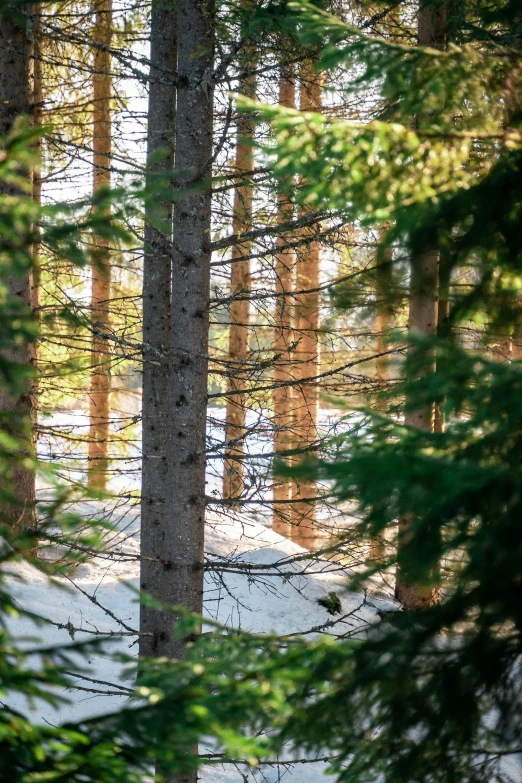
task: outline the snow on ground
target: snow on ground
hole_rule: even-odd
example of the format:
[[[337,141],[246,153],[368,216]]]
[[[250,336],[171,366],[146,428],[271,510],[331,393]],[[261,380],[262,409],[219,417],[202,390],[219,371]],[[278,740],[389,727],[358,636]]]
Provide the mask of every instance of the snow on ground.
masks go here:
[[[206,576],[205,613],[225,624],[256,632],[296,633],[318,628],[333,619],[316,601],[335,589],[342,602],[341,621],[331,629],[334,633],[363,633],[377,618],[377,611],[391,609],[395,603],[372,597],[366,601],[361,594],[347,592],[344,586],[346,581],[335,562],[307,558],[306,550],[250,519],[238,515],[227,519],[209,516],[206,534],[207,558],[267,567],[255,570],[255,579],[250,572],[227,573],[224,578],[225,585],[218,586],[210,573]],[[88,638],[90,631],[125,631],[123,623],[131,630],[127,636],[120,636],[109,644],[114,651],[134,652],[138,649],[131,631],[138,627],[138,602],[129,585],[137,586],[138,564],[134,561],[95,559],[81,566],[70,577],[50,581],[37,570],[25,563],[10,565],[13,575],[10,581],[13,594],[20,605],[50,620],[53,625],[37,627],[27,619],[19,619],[10,625],[18,637],[38,637],[48,645],[67,643],[72,632],[76,640]],[[326,763],[319,761],[315,763],[262,765],[258,770],[224,765],[203,767],[200,776],[201,783],[277,783],[283,780],[310,783],[325,780]],[[32,720],[45,720],[55,724],[113,711],[126,704],[126,696],[93,694],[86,691],[76,690],[65,695],[71,700],[58,711],[47,705],[38,705]],[[79,661],[83,674],[108,683],[106,690],[110,692],[128,686],[125,669],[107,654],[95,654],[89,662],[90,671],[85,671],[85,660]],[[138,519],[136,507],[129,506],[123,514],[119,504],[121,548],[126,552],[138,551]],[[517,759],[505,759],[502,764],[506,780],[522,782],[522,767]],[[10,699],[12,706],[27,711],[27,705]],[[117,537],[112,543],[112,550],[118,552],[120,541]],[[90,682],[79,679],[81,687],[90,687]],[[279,572],[273,567],[277,562]]]
[[[345,589],[346,577],[340,562],[309,558],[306,550],[273,532],[251,506],[249,514],[208,515],[205,542],[207,562],[227,560],[227,571],[218,578],[210,569],[205,576],[205,615],[227,625],[259,633],[272,631],[282,635],[311,632],[361,635],[378,618],[377,611],[394,608],[394,601],[349,592]],[[104,518],[117,528],[107,541],[114,558],[97,557],[80,566],[67,577],[51,581],[26,563],[12,565],[11,591],[20,605],[48,619],[51,623],[41,628],[24,617],[10,623],[17,637],[37,637],[49,646],[92,637],[92,632],[115,633],[107,648],[115,652],[138,653],[134,632],[138,627],[139,607],[135,592],[128,586],[137,587],[139,564],[133,557],[139,554],[139,506],[116,499],[110,502],[82,505],[80,510],[88,517]],[[111,694],[129,685],[124,667],[112,659],[109,653],[92,655],[87,672],[83,658],[78,664],[83,674],[108,684],[100,686],[78,678],[78,685],[106,690],[105,696],[78,689],[66,694],[69,702],[58,710],[46,705],[37,704],[32,720],[45,720],[54,724],[106,713],[125,705],[127,697]],[[202,768],[202,783],[274,783],[283,779],[311,783],[324,779],[325,763],[261,765],[259,770],[237,769],[229,765]],[[130,493],[136,488],[139,476],[134,455],[126,469],[124,460],[111,480],[112,491]],[[338,594],[342,605],[342,613],[334,618],[317,601],[333,590]],[[68,411],[54,417],[53,425],[75,428],[85,413]],[[522,782],[521,766],[514,760],[505,760],[503,767],[507,779]],[[207,474],[207,493],[219,487],[218,476],[221,466],[214,464]],[[81,481],[82,454],[72,454],[68,472]],[[10,699],[12,706],[27,711],[27,704]],[[260,441],[252,445],[259,453],[265,445]],[[54,458],[54,448],[49,447],[47,458]],[[222,417],[222,411],[217,411],[216,420]],[[238,566],[231,574],[229,566]]]
[[[207,526],[205,550],[209,561],[227,561],[239,566],[238,572],[222,574],[218,581],[211,571],[206,575],[205,594],[205,614],[225,624],[249,631],[288,634],[319,629],[334,618],[316,601],[335,589],[342,602],[341,620],[332,627],[335,633],[361,633],[377,619],[377,608],[387,608],[391,604],[374,598],[368,604],[362,595],[347,592],[344,587],[345,580],[338,563],[309,559],[304,549],[251,519],[237,515],[223,519],[210,514]],[[17,636],[40,637],[48,646],[89,638],[89,632],[123,632],[129,635],[117,636],[109,645],[114,651],[137,652],[137,645],[131,631],[138,628],[139,608],[135,594],[128,585],[137,586],[139,564],[133,559],[104,559],[99,557],[79,566],[69,577],[50,580],[26,563],[12,565],[11,589],[19,605],[51,620],[51,626],[37,627],[25,617],[10,625]],[[117,709],[127,701],[124,696],[102,695],[76,690],[68,695],[69,703],[57,710],[47,705],[39,705],[32,719],[48,721],[53,724],[100,714]],[[125,669],[107,654],[94,654],[89,661],[90,672],[84,670],[85,662],[81,661],[83,674],[114,685],[92,686],[112,692],[128,685]],[[139,517],[135,506],[122,507],[117,503],[120,532],[113,537],[111,550],[137,554],[139,547]],[[211,768],[202,771],[203,781],[239,783],[244,777],[234,768]],[[322,764],[300,765],[298,778],[305,783],[322,776]],[[257,774],[271,782],[291,774],[289,767],[263,767]],[[19,709],[28,709],[26,704],[11,702]],[[89,687],[91,683],[78,679],[80,686]],[[240,570],[247,564],[255,565],[253,570]]]

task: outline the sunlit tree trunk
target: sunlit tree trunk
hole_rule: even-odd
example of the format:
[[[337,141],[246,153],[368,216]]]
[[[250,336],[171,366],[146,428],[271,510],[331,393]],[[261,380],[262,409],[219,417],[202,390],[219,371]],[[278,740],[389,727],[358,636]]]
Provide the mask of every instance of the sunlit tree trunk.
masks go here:
[[[390,381],[390,355],[384,355],[389,349],[389,340],[394,321],[394,313],[391,301],[391,292],[393,281],[392,251],[391,247],[384,246],[385,232],[382,232],[377,252],[375,275],[375,291],[377,302],[377,309],[375,323],[375,352],[376,356],[375,365],[375,373],[377,378],[382,381]]]
[[[439,254],[438,249],[434,248],[412,256],[411,263],[409,317],[409,332],[433,338],[437,332],[438,308],[438,274]],[[408,574],[407,545],[412,518],[406,517],[399,520],[396,590],[396,596],[402,603],[405,609],[412,610],[422,609],[436,603],[440,597],[437,574],[430,574],[422,585]],[[447,46],[447,19],[446,8],[443,4],[436,9],[421,2],[418,17],[418,45],[442,49]],[[431,403],[410,410],[405,414],[405,424],[423,430],[433,430],[434,422],[434,407]],[[435,371],[436,360],[434,351],[426,351],[424,371],[427,375]]]
[[[293,409],[295,445],[304,456],[317,437],[318,395],[317,380],[308,380],[317,378],[319,367],[319,343],[318,339],[319,317],[320,243],[313,238],[316,227],[303,231],[303,238],[309,238],[298,254],[296,273],[295,327],[296,333],[295,376],[298,383],[295,388]],[[316,496],[316,484],[299,478],[293,485],[291,512],[291,535],[293,540],[304,546],[310,547],[315,544],[317,536],[316,502],[310,500]],[[314,71],[312,61],[307,61],[301,66],[300,111],[321,111],[321,97],[322,75]],[[301,217],[307,213],[304,208],[300,210]]]
[[[275,267],[276,287],[275,339],[274,344],[275,355],[273,403],[274,417],[274,453],[278,455],[292,448],[292,410],[293,398],[291,385],[282,385],[294,381],[290,348],[293,340],[292,325],[292,314],[293,304],[291,296],[295,286],[295,251],[287,246],[289,241],[288,235],[280,235],[277,239],[277,250]],[[290,502],[292,495],[292,483],[280,477],[274,476],[274,505],[273,530],[283,536],[290,536]],[[279,104],[288,108],[295,108],[295,79],[291,69],[280,76]],[[291,201],[285,194],[279,197],[278,214],[278,222],[283,224],[291,220],[293,215],[293,206]]]
[[[238,180],[235,192],[233,215],[233,233],[238,236],[238,242],[232,253],[230,286],[232,299],[230,310],[229,355],[229,375],[228,391],[244,390],[248,378],[247,363],[249,354],[250,282],[250,263],[251,241],[241,241],[240,236],[252,228],[252,200],[253,192],[251,174],[253,167],[253,145],[254,126],[248,114],[241,113],[238,119],[235,168]],[[231,394],[227,398],[226,423],[226,448],[223,490],[223,498],[238,498],[243,494],[244,472],[243,459],[245,447],[246,421],[246,394]],[[245,74],[240,81],[240,93],[251,98],[255,97],[255,52],[253,47],[247,44],[243,64]],[[246,11],[252,3],[248,0],[244,5]]]
[[[438,251],[432,250],[412,258],[411,267],[409,315],[409,329],[410,333],[434,338],[437,328],[438,272]],[[404,517],[399,520],[398,556],[396,587],[396,596],[403,604],[406,609],[418,609],[431,605],[438,600],[438,589],[427,580],[426,584],[420,584],[409,577],[407,563],[404,559],[404,546],[407,542],[412,521],[411,517]],[[407,411],[405,415],[405,424],[423,430],[432,430],[434,422],[434,406],[430,403]],[[424,372],[428,374],[435,371],[435,352],[425,350]]]
[[[22,116],[30,118],[33,102],[32,37],[28,16],[13,7],[6,7],[0,14],[0,138],[9,134],[18,118]],[[0,394],[0,424],[2,429],[10,433],[20,443],[19,460],[11,466],[8,487],[17,502],[1,504],[0,514],[4,522],[28,528],[34,528],[36,524],[35,503],[35,475],[33,470],[24,463],[24,457],[35,455],[35,388],[32,380],[26,382],[24,391],[17,397],[6,394]],[[11,277],[6,280],[9,293],[29,308],[32,304],[32,277],[29,271],[22,277]],[[24,366],[35,366],[36,343],[24,341],[15,351],[9,352],[6,358]],[[16,185],[0,181],[0,195],[17,195],[21,192]],[[28,182],[28,192],[33,183]]]
[[[106,490],[108,466],[110,404],[110,344],[106,338],[110,322],[111,264],[109,243],[105,237],[94,234],[92,238],[91,270],[92,274],[91,303],[92,341],[91,347],[90,420],[88,454],[88,487],[99,490]],[[112,82],[110,71],[111,63],[110,48],[112,33],[112,0],[97,0],[95,22],[93,32],[94,54],[94,67],[92,79],[93,105],[93,194],[110,187],[111,179],[111,104]]]
[[[166,455],[169,414],[169,355],[171,320],[172,197],[168,192],[167,181],[172,179],[174,165],[177,47],[177,5],[159,0],[153,0],[151,11],[151,36],[147,150],[148,156],[147,185],[151,192],[146,208],[146,221],[144,235],[143,304],[142,476],[141,497],[141,589],[159,601],[164,599],[166,582],[172,577],[168,563],[170,554],[166,537],[167,459]],[[140,636],[140,655],[156,657],[167,653],[169,641],[164,624],[168,621],[163,614],[143,604],[140,608],[140,631],[151,636]],[[157,209],[158,200],[153,191],[167,188]],[[158,227],[158,218],[163,225]]]

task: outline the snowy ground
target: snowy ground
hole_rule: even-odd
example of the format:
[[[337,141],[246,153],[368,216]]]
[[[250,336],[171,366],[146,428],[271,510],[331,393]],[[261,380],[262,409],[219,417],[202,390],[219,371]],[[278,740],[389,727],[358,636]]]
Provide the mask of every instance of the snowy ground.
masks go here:
[[[376,609],[390,607],[390,602],[345,591],[346,580],[336,562],[308,559],[306,550],[259,524],[239,517],[220,521],[213,517],[207,526],[206,546],[210,567],[215,557],[239,564],[238,573],[227,573],[216,579],[211,571],[205,576],[205,614],[222,623],[249,631],[288,634],[324,630],[338,634],[361,633],[377,618]],[[12,580],[13,593],[20,604],[48,619],[54,624],[44,630],[36,628],[27,620],[18,621],[17,634],[44,636],[47,643],[66,642],[72,632],[75,639],[87,638],[91,631],[120,633],[138,627],[138,602],[129,585],[137,587],[139,565],[135,560],[95,558],[80,566],[68,577],[49,581],[38,571],[27,564],[10,566],[24,581]],[[50,707],[45,717],[53,722],[96,714],[114,707],[114,697],[87,695],[74,698],[74,704],[55,715]],[[128,515],[121,514],[123,550],[130,554],[138,549],[138,539],[132,536],[132,528],[139,524],[135,508],[130,507]],[[104,658],[91,661],[96,678],[118,683],[121,675],[117,665]],[[333,618],[316,600],[329,594],[334,589],[342,600],[342,614]],[[125,651],[137,649],[132,636],[122,636],[117,645]],[[267,567],[248,571],[239,570],[246,562]],[[118,540],[112,540],[112,552],[117,553],[120,548]],[[331,629],[322,627],[333,619],[335,623]]]
[[[225,624],[251,631],[284,634],[303,632],[363,633],[377,618],[377,609],[391,606],[386,601],[346,592],[344,577],[338,563],[325,560],[310,560],[301,547],[248,518],[239,516],[222,519],[210,514],[205,547],[210,567],[214,559],[229,558],[231,563],[262,565],[251,572],[226,573],[217,580],[210,569],[206,576],[205,614]],[[11,566],[18,578],[12,580],[12,590],[19,604],[49,619],[51,624],[44,628],[35,626],[27,619],[17,620],[15,628],[17,636],[38,636],[49,645],[90,637],[90,632],[113,632],[119,634],[111,644],[114,650],[136,651],[137,645],[132,632],[138,628],[138,606],[135,595],[128,585],[137,585],[139,567],[136,560],[95,558],[80,566],[68,577],[50,582],[37,570],[26,564]],[[106,691],[105,695],[78,690],[68,694],[70,701],[58,711],[48,706],[39,705],[33,717],[54,724],[115,710],[126,701],[126,697],[110,694],[128,685],[123,667],[108,656],[97,654],[89,662],[91,671],[84,674],[111,684],[103,687],[78,678],[79,686],[100,688]],[[111,541],[111,552],[137,553],[139,546],[139,520],[136,506],[123,507],[116,503],[119,532]],[[293,766],[263,767],[257,774],[273,782],[286,774],[305,783],[323,775],[323,763]],[[234,768],[212,768],[203,771],[203,781],[242,782],[244,777]],[[334,618],[316,601],[334,589],[342,600],[342,614]],[[27,705],[16,703],[17,708],[27,709]],[[334,626],[324,626],[336,618]]]
[[[395,607],[394,601],[345,591],[346,575],[338,560],[310,559],[306,550],[273,532],[267,525],[267,520],[250,509],[248,514],[220,516],[212,511],[208,514],[205,547],[208,569],[205,579],[205,614],[225,624],[256,632],[273,631],[282,635],[297,633],[323,633],[363,635],[378,618],[378,611]],[[50,581],[26,563],[13,566],[12,591],[20,605],[48,619],[51,624],[37,628],[28,619],[18,619],[12,627],[17,636],[39,637],[48,645],[67,643],[72,638],[80,640],[99,632],[116,634],[111,644],[114,651],[137,652],[136,635],[139,609],[135,594],[128,586],[138,587],[139,505],[131,500],[116,499],[105,503],[85,504],[84,514],[107,518],[117,529],[109,537],[111,557],[97,557],[80,566],[66,578]],[[78,688],[68,694],[69,702],[58,711],[47,705],[37,705],[32,718],[55,724],[116,710],[126,703],[126,697],[116,693],[129,685],[124,668],[107,654],[96,654],[89,662],[91,672],[86,672],[82,661],[83,674],[108,684],[100,687],[78,677]],[[230,766],[206,767],[200,776],[204,783],[245,783],[252,778],[272,783],[284,779],[308,783],[324,778],[325,763],[288,765],[284,762],[273,766],[265,765],[255,772]],[[122,469],[111,483],[113,492],[131,493],[137,486],[138,475],[134,456],[127,471],[121,462]],[[333,590],[340,596],[343,612],[334,618],[316,601]],[[522,782],[522,770],[515,762],[505,763],[505,774],[518,783]],[[225,559],[238,571],[216,574],[212,569],[212,561]],[[66,427],[78,423],[79,412],[67,412],[58,416],[58,423]],[[209,491],[218,486],[215,464],[208,476]],[[101,694],[79,689],[90,687],[105,691]],[[13,706],[27,711],[27,704],[13,702]],[[240,567],[248,564],[255,566],[252,570]]]

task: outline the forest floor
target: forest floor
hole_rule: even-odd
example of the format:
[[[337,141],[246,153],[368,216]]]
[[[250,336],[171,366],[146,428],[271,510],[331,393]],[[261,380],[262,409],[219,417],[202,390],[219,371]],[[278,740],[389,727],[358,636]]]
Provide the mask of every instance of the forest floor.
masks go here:
[[[341,636],[363,634],[378,618],[377,610],[393,608],[393,602],[345,590],[346,578],[336,561],[310,557],[307,551],[250,518],[235,514],[224,519],[210,513],[206,533],[205,615],[229,626],[259,633],[272,631],[280,635],[330,633]],[[137,653],[137,644],[132,634],[138,627],[139,607],[135,590],[138,584],[139,562],[128,555],[137,555],[139,547],[139,518],[137,505],[122,506],[121,501],[114,501],[114,514],[117,508],[118,530],[112,534],[110,542],[111,558],[94,557],[67,576],[50,581],[36,569],[25,563],[10,566],[12,591],[19,605],[47,619],[48,623],[38,626],[27,619],[19,619],[10,625],[18,637],[37,638],[50,646],[89,638],[94,633],[115,633],[107,648],[111,652]],[[42,704],[34,705],[33,718],[55,724],[114,711],[126,704],[126,695],[115,695],[129,685],[127,666],[113,660],[109,652],[91,656],[86,670],[85,661],[79,661],[79,674],[100,682],[93,683],[78,676],[78,686],[101,691],[76,690],[63,694],[69,701],[58,709]],[[322,776],[323,763],[290,766],[284,763],[273,767],[263,767],[255,773],[256,778],[272,783],[286,775],[307,783]],[[246,770],[220,766],[202,769],[202,780],[209,781],[243,782]],[[317,601],[333,590],[338,594],[342,604],[342,613],[332,616]],[[213,564],[221,564],[226,559],[228,571],[213,570]],[[108,503],[100,503],[99,511],[108,514]],[[29,710],[26,704],[12,702],[18,709]]]
[[[119,710],[127,705],[130,667],[114,659],[120,653],[137,655],[139,552],[139,503],[134,495],[139,487],[139,455],[131,453],[131,460],[118,462],[111,483],[113,499],[85,502],[74,507],[86,519],[102,519],[113,528],[106,535],[106,554],[90,558],[66,576],[49,580],[40,572],[26,563],[11,564],[11,592],[20,606],[48,620],[40,625],[22,617],[9,622],[12,632],[29,648],[39,642],[50,647],[113,633],[103,653],[92,654],[88,662],[78,659],[78,688],[62,694],[66,700],[58,709],[36,702],[30,717],[55,725]],[[398,608],[385,576],[366,593],[347,591],[349,569],[362,561],[359,550],[346,557],[310,555],[309,551],[271,531],[264,504],[257,509],[250,507],[248,513],[208,511],[205,541],[205,615],[228,626],[258,633],[274,632],[282,636],[301,633],[310,638],[322,633],[341,638],[351,636],[362,637],[379,619],[379,613]],[[203,783],[274,783],[284,778],[301,783],[312,783],[324,777],[326,763],[294,763],[290,755],[274,764],[264,764],[254,771],[245,766],[223,765],[203,767],[200,776]],[[66,430],[85,423],[85,413],[67,411],[55,418]],[[207,493],[212,496],[220,491],[220,465],[213,464],[207,475]],[[317,601],[334,590],[341,602],[341,613],[332,615]],[[507,780],[522,782],[522,769],[507,762],[503,765]],[[42,457],[55,460],[56,439],[42,439]],[[9,698],[11,706],[30,713],[29,704]],[[72,464],[83,461],[79,452],[71,454]],[[266,448],[260,441],[252,448]],[[81,481],[81,470],[73,479]]]

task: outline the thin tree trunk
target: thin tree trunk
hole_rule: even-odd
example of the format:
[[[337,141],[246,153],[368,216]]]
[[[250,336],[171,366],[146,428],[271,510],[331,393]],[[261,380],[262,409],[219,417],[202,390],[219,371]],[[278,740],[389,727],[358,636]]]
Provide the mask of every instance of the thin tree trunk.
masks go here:
[[[148,202],[144,235],[143,306],[142,476],[141,497],[141,553],[144,558],[169,559],[170,553],[165,540],[167,483],[167,437],[169,417],[169,354],[171,318],[172,208],[172,197],[167,195],[157,214],[155,197]],[[147,152],[149,160],[147,183],[149,188],[164,188],[166,179],[172,177],[174,165],[177,47],[177,7],[162,0],[153,0],[151,12],[151,38]],[[165,616],[150,607],[140,605],[140,631],[153,636],[140,636],[139,655],[155,657],[164,654],[162,644],[165,634]],[[164,579],[169,579],[169,573],[160,561],[143,559],[141,563],[141,589],[160,602],[165,596]],[[158,217],[163,223],[162,230],[156,226]],[[150,220],[156,217],[155,226]]]
[[[390,247],[384,247],[383,243],[387,230],[383,230],[380,235],[379,245],[377,251],[377,261],[375,273],[375,290],[377,301],[377,310],[375,322],[375,353],[377,357],[375,361],[375,374],[378,381],[386,382],[390,380],[390,355],[381,356],[389,349],[389,336],[393,323],[393,308],[390,302],[393,274],[392,267],[392,252]],[[382,531],[380,536],[371,540],[369,548],[369,561],[374,564],[384,563],[386,556],[385,531]]]
[[[93,235],[92,268],[91,319],[93,331],[91,349],[90,420],[88,454],[88,487],[98,490],[105,490],[107,483],[109,439],[110,397],[110,365],[109,344],[105,336],[109,330],[110,318],[109,307],[111,287],[111,264],[109,243],[104,237]],[[112,35],[112,0],[97,0],[95,23],[93,32],[94,50],[94,68],[92,80],[93,98],[93,194],[110,187],[111,179],[110,169],[111,161],[111,104],[112,82],[110,71],[111,58],[109,49]]]
[[[439,254],[438,249],[432,248],[411,258],[409,321],[409,331],[428,337],[434,337],[437,331],[438,291],[438,272]],[[396,586],[396,596],[407,610],[416,610],[425,608],[439,601],[440,593],[435,572],[422,584],[412,579],[408,572],[408,565],[405,550],[410,534],[411,518],[407,517],[399,519],[399,523]],[[446,5],[435,9],[421,1],[418,17],[418,45],[441,49],[446,47],[448,34]],[[423,430],[433,430],[434,422],[434,405],[429,404],[408,411],[405,416],[405,424]],[[425,373],[429,374],[435,371],[436,361],[435,352],[426,352]]]
[[[246,394],[235,394],[227,397],[226,426],[226,447],[223,488],[223,498],[241,498],[244,486],[244,468],[243,461],[246,431]],[[254,125],[248,114],[240,114],[237,129],[236,161],[235,166],[239,182],[235,191],[233,218],[233,233],[238,236],[252,229],[252,201],[253,189],[249,174],[246,179],[242,173],[252,171],[254,159],[252,141],[254,134]],[[232,300],[230,310],[229,355],[230,364],[228,390],[233,391],[245,388],[248,376],[247,363],[249,352],[249,332],[250,302],[245,298]],[[250,264],[251,241],[239,241],[232,253],[230,289],[232,297],[249,295],[251,282]],[[255,50],[247,43],[243,67],[248,74],[240,81],[239,92],[253,99],[255,95],[256,81],[253,71],[255,64]],[[245,10],[251,5],[250,0],[244,4]]]
[[[375,272],[375,289],[377,301],[377,309],[375,325],[376,336],[375,341],[375,353],[377,357],[375,364],[375,373],[377,378],[382,381],[390,381],[390,355],[381,356],[389,349],[389,335],[393,326],[394,314],[390,298],[393,279],[392,254],[391,248],[382,246],[385,236],[385,232],[381,234],[377,255],[377,264]]]
[[[33,99],[32,122],[34,128],[41,128],[43,123],[42,38],[41,13],[41,6],[35,4],[33,14],[32,37],[33,58],[32,62],[33,80]],[[31,280],[31,306],[36,318],[38,318],[40,279],[40,232],[36,226],[37,241],[33,244],[33,268]],[[41,169],[42,165],[42,142],[40,137],[36,142],[36,155],[37,159],[35,169],[33,173],[32,190],[33,199],[37,204],[41,205],[42,185]],[[36,380],[35,382],[35,398],[36,394]]]
[[[437,324],[438,276],[438,251],[432,250],[412,258],[411,270],[409,317],[409,333],[432,337],[436,336]],[[405,609],[412,610],[422,609],[435,603],[439,597],[439,589],[428,580],[423,585],[408,576],[408,565],[405,561],[404,550],[409,538],[412,520],[409,516],[399,519],[398,551],[396,585],[396,596],[402,603]],[[434,405],[427,404],[407,411],[405,415],[405,424],[423,430],[432,430],[434,421]],[[424,370],[426,374],[435,372],[435,351],[426,351]]]
[[[274,371],[274,380],[275,386],[273,394],[274,426],[274,453],[278,455],[292,449],[292,407],[293,401],[292,386],[277,386],[293,380],[292,363],[292,355],[289,349],[293,341],[292,322],[292,301],[289,295],[293,292],[295,284],[295,251],[287,246],[288,238],[280,235],[277,239],[277,251],[275,268],[276,280],[276,294],[275,335],[274,349],[276,356]],[[274,503],[273,530],[283,536],[290,536],[290,507],[288,503],[292,496],[292,482],[274,476]],[[289,108],[295,108],[295,82],[293,72],[281,74],[279,88],[279,105]],[[285,194],[279,197],[278,214],[278,222],[284,223],[292,219],[293,213],[292,201]]]
[[[441,255],[439,262],[439,291],[438,304],[437,327],[438,338],[446,336],[447,325],[450,309],[450,302],[449,298],[450,290],[450,274],[451,270],[447,259]],[[440,403],[436,403],[434,409],[434,424],[433,428],[434,432],[443,433],[445,424],[443,410]]]
[[[32,39],[28,17],[23,10],[11,7],[0,13],[0,137],[6,137],[11,131],[17,119],[22,116],[30,117],[32,107]],[[28,380],[21,395],[13,396],[8,393],[0,393],[0,426],[16,438],[20,445],[19,460],[12,465],[9,486],[16,503],[2,503],[1,513],[3,520],[11,524],[31,528],[36,527],[35,498],[35,473],[24,462],[24,455],[35,456],[35,425],[34,385],[32,380]],[[29,270],[23,277],[12,277],[7,280],[8,293],[19,300],[27,307],[31,307],[32,301],[31,293],[32,285],[31,274]],[[7,358],[24,366],[34,366],[36,351],[35,343],[25,342],[14,350],[8,353]],[[21,194],[15,185],[1,181],[0,194],[14,196]]]
[[[296,447],[305,453],[317,438],[318,390],[316,381],[303,383],[304,379],[317,377],[319,369],[319,343],[318,339],[319,315],[320,243],[311,238],[298,255],[296,270],[296,282],[295,325],[297,345],[295,353],[295,375],[298,382],[294,392],[294,430]],[[293,502],[291,506],[291,535],[293,540],[305,547],[312,547],[316,543],[317,535],[316,502],[309,500],[317,495],[316,483],[299,479],[293,485]],[[313,62],[307,61],[301,66],[300,111],[321,111],[321,102],[322,74],[313,71]],[[307,210],[301,209],[302,216]],[[314,228],[307,230],[313,234]]]

